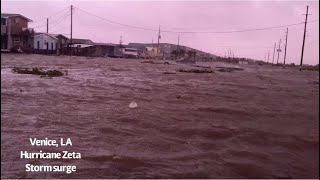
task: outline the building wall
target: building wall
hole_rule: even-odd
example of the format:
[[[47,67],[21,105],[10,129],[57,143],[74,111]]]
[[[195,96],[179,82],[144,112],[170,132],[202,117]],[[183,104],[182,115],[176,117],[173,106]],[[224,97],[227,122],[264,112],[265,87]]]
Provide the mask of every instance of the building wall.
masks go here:
[[[7,32],[7,26],[3,24],[1,24],[1,34],[6,34]]]
[[[28,27],[28,20],[23,18],[19,16],[12,16],[14,17],[2,18],[1,19],[1,34],[6,36],[6,41],[8,42],[1,42],[2,44],[2,48],[6,48],[10,49],[13,47],[32,48],[33,43],[32,40],[32,33],[34,32],[29,32],[23,31],[23,29]]]
[[[57,37],[58,39],[58,47],[56,48],[60,49],[65,48],[68,46],[68,41],[69,43],[68,39],[63,38],[59,36]]]
[[[10,30],[11,34],[20,34],[22,32],[22,28],[28,28],[28,21],[25,19],[18,16],[13,16],[15,17],[11,17],[7,18],[7,26],[11,26],[6,28],[8,29],[7,30],[11,29]]]
[[[47,49],[47,44],[45,43],[48,43],[48,50],[56,50],[57,44],[57,40],[51,37],[44,34],[42,34],[42,35],[34,37],[34,49],[38,49],[45,50]],[[39,43],[39,48],[38,45],[38,41]]]

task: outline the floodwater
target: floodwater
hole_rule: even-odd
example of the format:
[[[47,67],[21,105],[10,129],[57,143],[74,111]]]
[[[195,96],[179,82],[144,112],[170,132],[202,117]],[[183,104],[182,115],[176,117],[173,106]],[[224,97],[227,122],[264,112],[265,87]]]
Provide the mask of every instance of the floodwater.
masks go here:
[[[244,71],[220,72],[201,74],[176,72],[180,68],[196,68],[186,64],[157,64],[139,63],[144,60],[96,58],[8,54],[1,54],[1,178],[8,178],[319,178],[319,72],[311,71],[298,71],[297,69],[265,66],[239,65]],[[47,152],[60,152],[64,150],[81,153],[81,159],[61,160],[35,159],[20,159],[20,151],[39,152],[39,150]],[[50,69],[62,69],[68,71],[68,75],[54,78],[41,78],[36,75],[15,74],[10,71],[14,67],[42,67]],[[25,172],[27,162],[34,165],[76,165],[77,171],[70,174],[53,172]],[[32,147],[28,138],[51,139],[70,138],[73,142],[71,147]],[[132,110],[128,105],[134,100],[138,106]],[[205,63],[213,68],[224,64],[212,63]],[[163,74],[163,72],[175,72],[177,74]]]

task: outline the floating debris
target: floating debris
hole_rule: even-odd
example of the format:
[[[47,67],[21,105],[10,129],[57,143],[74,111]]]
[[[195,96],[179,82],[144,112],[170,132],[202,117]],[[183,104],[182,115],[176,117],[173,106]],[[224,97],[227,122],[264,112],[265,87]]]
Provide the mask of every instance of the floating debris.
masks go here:
[[[132,101],[129,105],[129,108],[133,109],[134,108],[138,107],[137,103],[133,101],[133,103]]]
[[[25,68],[19,68],[15,67],[11,70],[14,72],[20,74],[29,74],[40,75],[40,77],[57,77],[65,75],[60,71],[56,70],[49,70],[45,71],[41,68],[37,68],[37,67],[31,69]]]
[[[118,160],[123,159],[121,157],[115,154],[113,154],[112,157],[113,160]]]
[[[163,72],[163,74],[177,74],[174,72]]]
[[[231,72],[236,70],[240,71],[245,70],[243,68],[231,67],[215,67],[220,69],[217,71],[224,72]]]
[[[178,69],[178,72],[195,73],[214,73],[214,71],[205,69],[189,69],[191,70]]]
[[[232,70],[230,69],[226,69],[222,68],[224,69],[220,69],[217,71],[222,72],[232,72]]]
[[[160,62],[148,61],[143,61],[140,63],[144,63],[157,64],[165,64],[170,65],[170,63],[168,62],[163,62],[165,63]]]
[[[192,65],[195,67],[206,68],[210,69],[211,67],[210,66],[206,66],[196,65]]]

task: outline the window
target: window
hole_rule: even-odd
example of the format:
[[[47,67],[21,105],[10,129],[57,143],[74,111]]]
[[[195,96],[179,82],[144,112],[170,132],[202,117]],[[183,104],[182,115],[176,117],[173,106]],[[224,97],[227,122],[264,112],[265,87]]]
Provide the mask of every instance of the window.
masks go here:
[[[137,52],[137,50],[133,49],[125,49],[125,52]]]
[[[19,37],[15,37],[14,40],[14,42],[20,42],[20,38]]]
[[[6,25],[6,19],[5,18],[1,18],[1,23],[2,25]]]
[[[51,43],[51,50],[53,50],[53,43]]]
[[[20,19],[19,18],[15,18],[15,23],[18,23],[16,24],[20,23]]]
[[[37,41],[37,49],[40,49],[40,43],[41,42]]]

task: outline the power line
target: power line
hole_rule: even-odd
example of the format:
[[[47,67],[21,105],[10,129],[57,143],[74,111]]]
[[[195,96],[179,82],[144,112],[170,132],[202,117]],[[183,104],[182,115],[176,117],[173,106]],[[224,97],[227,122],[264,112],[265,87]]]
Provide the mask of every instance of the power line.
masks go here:
[[[258,47],[260,46],[217,46],[213,45],[212,47],[222,47],[231,48],[229,47],[233,48],[246,49],[264,49],[271,48],[273,47],[262,46]]]
[[[31,27],[34,29],[42,27],[47,26],[47,24],[45,24],[35,27]]]
[[[259,31],[271,29],[281,28],[286,27],[292,26],[296,26],[304,23],[305,22],[301,22],[299,23],[289,24],[277,26],[273,26],[261,28],[248,29],[240,30],[221,31],[174,31],[162,30],[162,32],[171,33],[199,33],[197,34],[204,33],[235,33],[244,32]],[[144,30],[157,32],[159,30],[155,29],[147,28],[136,26],[134,26],[117,22],[112,20],[101,17],[86,11],[77,7],[74,7],[85,13],[100,19],[111,23],[132,28]],[[319,21],[317,20],[313,20],[315,21],[311,21],[308,23]]]
[[[153,31],[157,31],[159,30],[145,28],[134,26],[129,25],[120,23],[110,20],[106,19],[101,17],[88,12],[81,9],[77,7],[74,8],[76,8],[83,12],[88,14],[90,15],[98,18],[109,22],[112,23],[120,25],[129,27],[139,29]]]
[[[55,24],[57,24],[65,20],[66,20],[67,17],[71,15],[68,13],[69,14],[64,14],[64,16],[61,16],[58,20],[54,21],[50,24],[51,26]]]
[[[56,15],[61,13],[62,12],[67,9],[67,7],[63,9],[56,13],[54,13],[54,14],[49,16],[45,18],[39,19],[35,21],[31,22],[32,23],[41,22],[39,21],[46,20],[48,18],[56,16]]]
[[[50,16],[47,17],[50,18],[51,18],[57,15],[58,14],[59,14],[69,8],[67,7],[58,12]]]
[[[64,18],[59,21],[55,21],[54,23],[49,24],[51,28],[56,26],[56,25],[64,20],[67,20],[65,18],[69,16],[70,16],[70,14],[66,14],[68,15],[65,15],[65,17],[62,17]],[[48,25],[46,24],[42,24],[44,25],[35,26],[37,27],[32,27],[33,29],[40,28]]]
[[[66,29],[71,27],[63,27],[59,29],[51,32],[52,33],[53,33]]]

